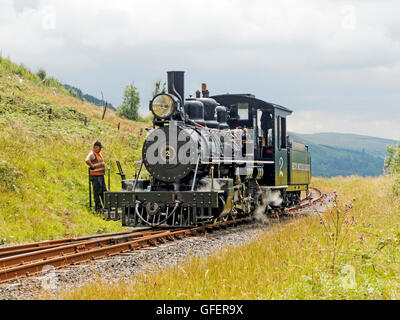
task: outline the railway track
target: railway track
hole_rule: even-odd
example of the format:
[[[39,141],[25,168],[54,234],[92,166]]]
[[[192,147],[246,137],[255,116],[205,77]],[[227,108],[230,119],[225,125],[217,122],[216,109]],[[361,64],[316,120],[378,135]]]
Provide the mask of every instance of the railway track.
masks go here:
[[[310,191],[309,195],[303,199],[301,201],[300,205],[290,208],[285,209],[285,213],[289,213],[289,214],[297,211],[300,209],[305,208],[322,201],[326,196],[326,194],[320,190],[316,188],[312,187],[309,187]]]
[[[0,248],[0,259],[6,257],[27,253],[35,251],[49,249],[59,247],[64,245],[81,243],[85,241],[88,241],[92,239],[103,238],[120,235],[128,234],[132,234],[134,231],[126,231],[128,232],[123,232],[104,234],[88,236],[76,238],[68,238],[56,240],[51,240],[40,242],[31,243],[13,246],[3,247]],[[147,231],[150,232],[155,232],[153,231]]]
[[[234,220],[224,221],[197,227],[177,229],[149,229],[107,234],[47,241],[0,248],[0,283],[35,274],[41,273],[46,267],[50,266],[56,269],[72,265],[86,262],[139,249],[144,247],[155,246],[160,243],[182,239],[187,236],[196,235],[217,229],[225,228],[236,225],[250,222],[255,218],[251,217],[247,217]],[[300,205],[283,211],[288,214],[305,207],[310,206],[320,201],[325,197],[324,193],[313,187],[310,195],[302,200]]]

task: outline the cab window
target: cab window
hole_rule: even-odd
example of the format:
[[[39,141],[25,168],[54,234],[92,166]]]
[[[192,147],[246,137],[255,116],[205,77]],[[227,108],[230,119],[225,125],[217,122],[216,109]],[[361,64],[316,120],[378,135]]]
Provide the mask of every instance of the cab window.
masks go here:
[[[249,120],[249,104],[247,103],[238,103],[238,114],[240,118],[240,120]]]
[[[278,116],[277,119],[278,142],[280,150],[281,149],[286,149],[287,145],[286,136],[286,118],[285,118]]]

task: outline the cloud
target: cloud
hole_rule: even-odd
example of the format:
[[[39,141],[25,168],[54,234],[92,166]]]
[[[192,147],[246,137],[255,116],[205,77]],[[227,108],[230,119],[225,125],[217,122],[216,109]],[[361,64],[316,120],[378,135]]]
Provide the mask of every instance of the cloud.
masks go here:
[[[202,81],[207,81],[213,93],[236,92],[252,92],[261,98],[287,106],[298,112],[315,112],[329,115],[335,109],[346,108],[345,119],[356,119],[360,109],[366,109],[371,117],[356,130],[369,130],[371,122],[382,114],[389,114],[398,104],[398,80],[400,76],[400,21],[397,16],[400,6],[399,1],[346,1],[308,0],[300,2],[292,0],[272,1],[206,0],[202,1],[164,0],[105,1],[19,0],[17,6],[10,0],[3,0],[0,16],[0,48],[4,54],[35,69],[42,67],[62,80],[78,86],[92,94],[98,95],[101,89],[114,104],[120,103],[124,85],[133,81],[140,91],[145,111],[154,81],[165,78],[165,70],[182,69],[187,71],[187,93],[193,94]],[[320,117],[318,126],[331,121],[326,117]],[[316,125],[309,119],[307,125],[312,128]]]

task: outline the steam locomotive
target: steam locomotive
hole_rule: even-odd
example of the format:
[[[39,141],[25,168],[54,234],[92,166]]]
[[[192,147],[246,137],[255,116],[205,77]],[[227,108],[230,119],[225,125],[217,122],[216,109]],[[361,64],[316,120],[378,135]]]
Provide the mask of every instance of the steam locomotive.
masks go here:
[[[286,134],[286,118],[293,112],[285,107],[258,99],[253,94],[227,94],[210,96],[206,84],[192,97],[185,99],[184,90],[184,71],[169,71],[168,76],[168,91],[155,96],[150,103],[149,107],[154,116],[153,127],[149,131],[142,149],[142,159],[139,170],[134,179],[127,180],[118,161],[123,190],[116,192],[108,191],[104,193],[104,206],[106,218],[110,220],[121,220],[124,226],[145,227],[175,227],[192,226],[254,214],[255,211],[264,213],[297,205],[300,201],[301,192],[307,192],[311,177],[311,158],[306,145],[295,141]],[[148,170],[150,179],[139,179],[144,167]]]

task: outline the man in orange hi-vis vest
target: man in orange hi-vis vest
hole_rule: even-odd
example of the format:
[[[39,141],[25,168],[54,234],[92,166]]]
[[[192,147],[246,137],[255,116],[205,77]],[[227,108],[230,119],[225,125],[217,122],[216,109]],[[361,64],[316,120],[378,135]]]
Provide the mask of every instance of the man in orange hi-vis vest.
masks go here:
[[[94,143],[93,149],[87,156],[85,162],[90,168],[90,179],[92,183],[93,187],[93,191],[95,203],[95,210],[100,211],[102,207],[103,193],[107,190],[104,178],[105,172],[105,165],[104,160],[100,152],[103,147],[99,140]]]

